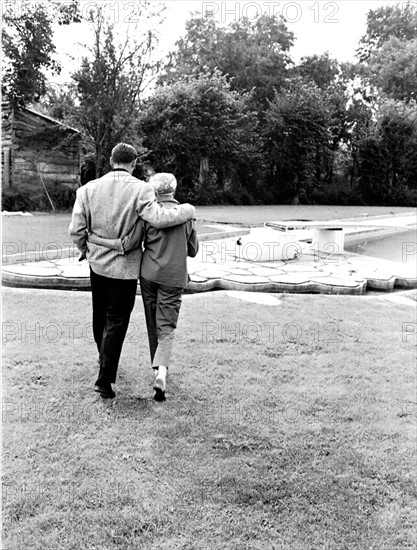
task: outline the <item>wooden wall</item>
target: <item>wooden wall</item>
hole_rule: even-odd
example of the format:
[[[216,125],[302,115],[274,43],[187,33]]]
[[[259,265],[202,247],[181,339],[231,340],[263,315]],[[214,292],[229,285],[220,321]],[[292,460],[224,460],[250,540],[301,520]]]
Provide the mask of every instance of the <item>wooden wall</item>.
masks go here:
[[[1,151],[2,187],[5,189],[10,187],[11,183],[11,152],[13,141],[13,112],[8,104],[2,102],[1,109],[2,122],[1,126],[2,132]]]
[[[18,112],[12,112],[2,105],[2,182],[4,189],[17,190],[33,190],[38,189],[42,186],[42,182],[49,187],[53,185],[60,185],[78,187],[79,183],[80,153],[80,134],[59,124],[38,115],[26,109]],[[8,172],[7,168],[7,162],[11,164]]]

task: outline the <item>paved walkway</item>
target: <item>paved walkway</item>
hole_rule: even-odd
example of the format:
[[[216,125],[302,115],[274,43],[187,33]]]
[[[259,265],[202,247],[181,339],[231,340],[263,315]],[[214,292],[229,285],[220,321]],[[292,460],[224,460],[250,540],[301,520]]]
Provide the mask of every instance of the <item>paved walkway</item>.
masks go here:
[[[312,243],[298,242],[290,249],[297,252],[279,260],[265,261],[265,254],[261,255],[263,261],[256,261],[259,248],[267,243],[267,251],[271,251],[271,230],[256,228],[250,231],[237,228],[228,228],[233,231],[227,239],[219,239],[209,235],[203,236],[198,257],[188,259],[190,281],[187,292],[196,293],[218,289],[232,291],[318,293],[362,295],[366,289],[391,291],[395,288],[404,289],[417,288],[417,262],[392,262],[346,252],[327,254],[317,251]],[[90,286],[88,265],[87,261],[79,262],[77,257],[59,258],[55,259],[3,265],[2,272],[3,285],[14,287],[77,290],[89,290]],[[378,217],[345,221],[350,222],[346,232],[346,240],[348,244],[380,235],[390,234],[396,231],[406,231],[417,225],[416,213],[391,217]],[[403,252],[417,258],[415,242]],[[239,235],[245,235],[246,245],[239,241]],[[277,241],[283,236],[276,232]]]

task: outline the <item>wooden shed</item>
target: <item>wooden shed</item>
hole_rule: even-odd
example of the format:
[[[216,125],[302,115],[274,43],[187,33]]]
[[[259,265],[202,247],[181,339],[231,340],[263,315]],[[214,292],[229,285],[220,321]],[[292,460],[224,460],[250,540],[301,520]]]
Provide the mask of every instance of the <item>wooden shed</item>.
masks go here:
[[[16,191],[34,191],[46,186],[50,189],[53,186],[61,185],[75,188],[79,186],[80,154],[80,144],[81,136],[80,132],[30,108],[16,110],[12,109],[8,103],[2,103],[2,184],[3,190]]]

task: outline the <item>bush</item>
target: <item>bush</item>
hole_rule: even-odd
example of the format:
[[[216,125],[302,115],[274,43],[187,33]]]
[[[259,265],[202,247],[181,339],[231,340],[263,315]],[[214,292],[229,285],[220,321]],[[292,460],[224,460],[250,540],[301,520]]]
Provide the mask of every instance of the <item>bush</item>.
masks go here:
[[[318,205],[329,205],[352,206],[363,206],[367,205],[361,193],[357,190],[344,187],[345,188],[335,188],[331,189],[317,188],[312,192],[310,203]]]
[[[2,190],[2,210],[13,212],[18,211],[26,211],[32,208],[32,204],[33,194],[26,192],[13,192]]]
[[[204,184],[199,183],[195,184],[194,189],[188,193],[188,200],[193,204],[202,206],[203,205],[219,204],[222,200],[222,192],[217,186],[217,180],[215,172],[210,172],[206,177]]]
[[[65,210],[72,209],[75,201],[76,195],[76,189],[72,187],[64,186],[60,185],[56,185],[54,189],[50,190],[48,188],[48,192],[54,205],[56,209],[61,210]],[[50,205],[49,200],[48,203]]]
[[[231,189],[227,189],[220,193],[217,199],[217,202],[212,204],[235,205],[239,206],[242,205],[250,205],[252,206],[260,203],[244,188],[238,188],[233,190]]]
[[[393,189],[390,195],[388,196],[387,205],[394,206],[414,207],[417,206],[417,190],[408,190],[403,188],[401,189]]]
[[[331,189],[319,188],[314,191],[311,196],[311,204],[326,205],[355,206],[392,206],[417,207],[417,190],[393,189],[388,193],[380,193],[380,195],[367,193],[363,189],[359,188],[353,189],[344,187],[342,188],[333,188]]]
[[[42,189],[34,191],[24,190],[20,191],[8,190],[2,190],[2,210],[14,212],[17,211],[52,211],[51,205],[45,191]],[[54,187],[47,189],[56,210],[71,210],[75,201],[76,190],[73,188],[56,184]]]
[[[81,185],[85,185],[89,181],[96,179],[96,173],[95,154],[89,154],[84,157],[80,170],[80,177]]]
[[[414,190],[407,190],[405,194],[406,194],[406,198],[407,204],[405,204],[405,206],[410,207],[417,207],[417,189],[412,189]]]

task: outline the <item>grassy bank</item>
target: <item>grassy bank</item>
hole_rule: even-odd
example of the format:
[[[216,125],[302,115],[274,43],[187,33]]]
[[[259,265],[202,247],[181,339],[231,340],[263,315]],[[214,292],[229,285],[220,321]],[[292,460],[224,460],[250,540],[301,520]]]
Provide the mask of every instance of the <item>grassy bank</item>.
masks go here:
[[[166,403],[153,403],[143,312],[140,302],[136,305],[121,361],[117,386],[118,398],[110,404],[101,401],[92,390],[96,372],[96,353],[91,335],[89,294],[64,292],[6,289],[3,322],[4,357],[3,378],[3,481],[4,549],[24,550],[126,550],[130,549],[277,550],[403,550],[415,547],[415,361],[416,355],[415,336],[411,335],[415,314],[411,307],[369,298],[281,295],[274,307],[249,303],[218,293],[184,297]]]
[[[367,215],[372,216],[389,216],[395,214],[402,214],[414,211],[413,207],[379,207],[357,206],[301,205],[264,205],[262,206],[215,206],[197,207],[197,215],[198,219],[205,221],[209,220],[213,222],[238,224],[249,225],[260,225],[267,221],[304,220],[314,220],[318,221],[327,220],[356,218]]]
[[[72,247],[73,243],[68,235],[68,229],[71,219],[71,215],[67,213],[49,214],[35,214],[32,216],[2,216],[2,229],[3,255],[18,254],[32,251],[43,252],[48,254],[48,250],[56,249],[61,250],[68,247]],[[208,226],[203,221],[197,221],[197,232],[201,235],[218,231],[219,230]]]

